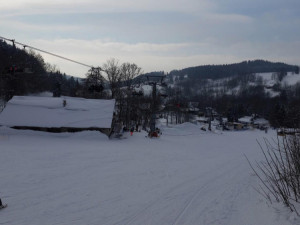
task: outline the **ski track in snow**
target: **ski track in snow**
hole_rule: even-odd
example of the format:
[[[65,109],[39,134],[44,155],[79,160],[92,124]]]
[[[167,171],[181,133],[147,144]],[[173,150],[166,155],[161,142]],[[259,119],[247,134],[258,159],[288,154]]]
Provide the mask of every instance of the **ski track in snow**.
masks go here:
[[[43,224],[60,225],[188,225],[294,225],[299,224],[299,220],[293,218],[289,212],[281,212],[282,208],[269,207],[264,200],[251,186],[256,186],[257,182],[243,154],[251,160],[262,160],[256,139],[262,139],[266,134],[260,131],[234,132],[226,132],[219,134],[201,131],[195,125],[182,125],[177,127],[167,128],[163,131],[167,134],[158,139],[144,138],[145,132],[137,133],[122,140],[110,140],[97,132],[83,132],[75,134],[51,134],[29,131],[15,131],[10,129],[0,128],[0,144],[0,196],[3,202],[9,205],[6,209],[0,211],[0,225],[39,225]],[[274,133],[269,132],[268,137],[274,137]]]
[[[129,225],[140,224],[147,221],[148,211],[154,211],[150,208],[163,208],[158,206],[161,204],[163,205],[168,201],[178,200],[172,196],[182,196],[182,202],[186,202],[177,211],[167,224],[177,225],[182,224],[190,224],[188,223],[183,223],[182,219],[189,211],[193,211],[192,207],[191,207],[196,200],[201,201],[205,200],[205,194],[213,189],[217,191],[220,187],[216,184],[220,178],[224,178],[225,175],[230,173],[234,168],[234,170],[239,169],[230,167],[229,169],[220,171],[215,175],[207,180],[203,181],[203,175],[185,181],[173,187],[154,200],[144,208],[140,210],[135,214],[129,218],[115,224],[116,225]],[[204,214],[209,214],[209,218],[214,221],[203,221],[203,224],[219,224],[215,222],[219,219],[211,219],[220,212],[215,212],[213,209],[216,204],[216,201],[222,196],[218,196],[212,200],[208,199],[210,205],[206,206],[199,213],[199,215]],[[223,215],[223,217],[220,224],[226,225],[224,219],[228,215]],[[234,198],[237,193],[234,191],[230,197]],[[206,183],[198,188],[197,189],[199,183],[204,183],[202,182]],[[173,217],[176,219],[172,222]],[[149,223],[152,224],[158,224],[156,223]],[[231,208],[230,206],[228,212]],[[184,194],[189,193],[191,194]]]

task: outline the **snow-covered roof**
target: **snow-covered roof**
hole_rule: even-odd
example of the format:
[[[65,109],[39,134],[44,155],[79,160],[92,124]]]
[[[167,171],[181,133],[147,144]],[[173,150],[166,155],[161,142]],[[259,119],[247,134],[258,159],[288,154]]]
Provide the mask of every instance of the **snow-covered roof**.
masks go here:
[[[110,128],[112,120],[115,102],[115,100],[109,100],[89,99],[69,97],[61,97],[57,98],[49,97],[23,96],[14,96],[7,104],[5,108],[0,115],[0,125],[9,126],[52,127],[65,127],[88,128],[92,127],[95,128]],[[65,99],[66,103],[65,108],[62,104]]]
[[[269,124],[268,120],[267,120],[263,118],[259,118],[254,120],[254,124],[264,125]]]
[[[238,121],[244,123],[251,123],[251,118],[253,117],[248,116],[244,116],[246,117],[239,118]]]
[[[204,117],[197,117],[197,120],[200,121],[208,121],[208,118]]]

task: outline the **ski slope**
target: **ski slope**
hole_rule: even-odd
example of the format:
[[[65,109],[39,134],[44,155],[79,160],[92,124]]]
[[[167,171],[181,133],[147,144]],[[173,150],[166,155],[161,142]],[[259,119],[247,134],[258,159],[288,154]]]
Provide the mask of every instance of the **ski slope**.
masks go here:
[[[275,132],[252,131],[213,133],[200,131],[198,126],[191,124],[185,124],[176,126],[162,128],[163,134],[159,139],[147,139],[144,132],[138,133],[121,140],[109,140],[99,132],[90,132],[54,134],[30,131],[20,131],[0,127],[0,199],[9,206],[0,211],[0,225],[39,225],[43,224],[56,225],[181,225],[281,225],[300,224],[299,219],[280,204],[270,205],[252,188],[259,184],[245,159],[244,154],[251,160],[260,160],[262,157],[256,140],[260,140],[264,137],[270,138],[275,136]]]

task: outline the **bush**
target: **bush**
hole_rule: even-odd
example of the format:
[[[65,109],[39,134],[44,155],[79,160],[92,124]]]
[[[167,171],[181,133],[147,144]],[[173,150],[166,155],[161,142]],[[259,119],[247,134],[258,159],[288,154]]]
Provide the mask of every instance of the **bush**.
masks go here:
[[[278,202],[283,202],[291,211],[295,211],[299,215],[295,206],[300,204],[300,136],[294,132],[294,134],[281,136],[277,136],[277,140],[272,143],[266,139],[264,141],[265,146],[264,147],[259,143],[265,161],[261,162],[256,162],[256,168],[252,165],[247,157],[247,159],[252,169],[261,182],[260,188],[256,190],[272,203],[274,199]]]

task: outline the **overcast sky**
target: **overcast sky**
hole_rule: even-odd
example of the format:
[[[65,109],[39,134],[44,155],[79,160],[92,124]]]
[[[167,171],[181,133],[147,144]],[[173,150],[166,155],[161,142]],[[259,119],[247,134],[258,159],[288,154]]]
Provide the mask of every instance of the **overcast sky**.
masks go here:
[[[94,66],[102,66],[109,58],[115,58],[123,62],[135,63],[142,68],[144,72],[159,71],[166,71],[207,64],[223,64],[239,62],[250,59],[263,59],[273,61],[279,61],[300,66],[300,0],[294,0],[53,0],[49,1],[41,0],[0,0],[0,35],[39,48]],[[88,68],[42,54],[46,61],[59,67],[62,72],[77,76],[84,77]]]

